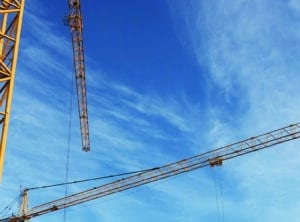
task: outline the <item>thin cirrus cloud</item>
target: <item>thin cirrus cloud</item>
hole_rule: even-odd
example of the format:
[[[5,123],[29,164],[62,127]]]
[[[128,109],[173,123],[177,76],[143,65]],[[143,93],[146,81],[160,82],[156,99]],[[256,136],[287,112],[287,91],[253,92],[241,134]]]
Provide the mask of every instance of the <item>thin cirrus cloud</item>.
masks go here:
[[[5,196],[5,200],[12,199],[19,191],[19,184],[30,187],[63,181],[65,172],[65,156],[66,152],[69,104],[69,90],[64,88],[72,77],[66,77],[65,72],[72,73],[65,65],[65,61],[71,60],[71,54],[61,53],[58,49],[65,48],[65,39],[57,37],[52,31],[53,24],[46,22],[27,11],[24,24],[24,30],[32,29],[36,35],[23,34],[24,41],[21,47],[18,70],[18,76],[16,83],[10,131],[16,133],[10,135],[6,158],[6,170],[4,176],[10,182],[5,182],[2,187],[13,187],[9,192],[2,188],[0,196]],[[99,80],[99,84],[93,81],[90,85],[91,90],[88,94],[91,125],[90,129],[94,152],[88,161],[80,150],[79,129],[77,117],[77,110],[73,112],[73,131],[76,136],[70,143],[78,149],[72,155],[70,169],[77,169],[70,172],[70,178],[74,179],[99,176],[99,172],[106,173],[122,172],[160,165],[175,159],[177,154],[166,155],[169,151],[169,145],[162,149],[161,141],[173,141],[176,145],[177,141],[192,140],[193,132],[192,127],[198,127],[195,123],[198,116],[197,106],[188,102],[184,95],[179,98],[168,97],[162,98],[152,92],[145,94],[137,92],[121,83],[115,82],[87,68],[92,79]],[[61,191],[49,191],[40,198],[33,195],[30,199],[30,207],[57,197]],[[187,147],[180,148],[183,153],[191,153]],[[172,130],[180,136],[171,137]],[[134,196],[129,202],[138,201]],[[8,202],[4,201],[0,208],[4,207]],[[99,164],[99,160],[106,161],[103,165]],[[114,95],[115,102],[111,99],[110,95]],[[55,51],[63,56],[57,57]],[[97,90],[104,92],[99,94]],[[185,135],[191,135],[190,139]],[[17,166],[23,165],[22,169]],[[77,167],[80,161],[80,168]],[[102,104],[106,108],[101,108]]]
[[[299,21],[290,19],[287,15],[296,16],[299,9],[296,1],[273,5],[269,2],[225,1],[217,2],[206,2],[192,1],[188,4],[177,1],[182,7],[173,14],[180,27],[184,25],[189,34],[179,38],[190,41],[190,47],[200,65],[206,68],[207,86],[209,105],[201,110],[197,104],[191,103],[187,95],[177,93],[172,96],[162,96],[150,91],[141,93],[121,82],[112,80],[100,70],[94,70],[87,65],[88,96],[91,134],[93,154],[88,156],[80,151],[80,139],[76,105],[73,112],[72,147],[76,147],[71,154],[69,179],[84,178],[156,166],[211,148],[216,147],[290,123],[300,117],[297,113],[299,102],[296,97],[298,77],[297,46],[299,34],[295,28]],[[10,130],[18,134],[11,134],[7,155],[5,177],[11,182],[4,182],[3,187],[11,187],[0,191],[5,203],[0,203],[2,209],[18,192],[20,183],[31,186],[60,182],[65,179],[65,160],[70,91],[66,87],[72,76],[71,46],[69,40],[57,35],[54,24],[36,17],[28,11],[24,30],[32,29],[36,35],[24,34],[23,51],[19,55],[30,59],[19,63],[19,78],[16,83],[14,106]],[[300,180],[293,177],[297,172],[289,168],[299,168],[299,152],[295,152],[293,144],[255,154],[251,157],[228,161],[222,170],[223,182],[223,202],[226,220],[235,221],[276,221],[275,215],[282,219],[285,210],[290,222],[296,215],[298,205],[285,207],[285,202],[292,200]],[[161,218],[177,221],[217,220],[214,184],[211,170],[202,170],[197,173],[189,174],[143,187],[136,193],[128,192],[115,197],[119,200],[115,201],[106,198],[79,206],[77,211],[69,210],[69,217],[79,221],[92,215],[105,221],[119,221],[123,218],[132,218],[132,221],[140,221],[141,217],[149,221],[158,217],[152,212],[157,212]],[[30,206],[51,200],[64,195],[64,189],[31,196]],[[51,220],[59,218],[60,214],[56,213],[34,221]],[[80,186],[70,187],[70,192],[77,192],[82,190]],[[283,165],[282,159],[289,161]],[[69,52],[64,51],[69,46]],[[17,168],[20,164],[25,167]],[[143,209],[152,209],[147,212]]]
[[[194,52],[200,64],[207,67],[207,73],[212,83],[216,84],[223,93],[222,97],[230,103],[233,97],[238,96],[238,101],[235,101],[235,106],[246,106],[246,113],[240,114],[243,121],[243,116],[263,120],[259,117],[264,113],[263,122],[270,124],[275,119],[283,124],[294,120],[298,113],[294,111],[294,116],[290,115],[299,104],[296,98],[289,96],[296,93],[296,86],[299,79],[297,72],[299,65],[297,58],[299,54],[299,30],[296,28],[299,24],[299,17],[296,16],[297,10],[297,5],[294,1],[278,3],[256,1],[252,2],[244,1],[232,1],[230,5],[225,2],[220,2],[200,3],[196,1],[192,1],[191,6],[186,6],[189,13],[185,13],[185,20],[189,28],[190,38],[194,48]],[[286,120],[280,120],[282,115],[289,114]],[[267,8],[271,13],[265,13]]]
[[[170,0],[170,8],[173,13],[174,21],[185,26],[186,33],[178,31],[181,39],[191,43],[186,45],[192,50],[199,64],[205,68],[208,82],[212,87],[210,93],[215,100],[211,100],[209,108],[211,127],[208,140],[215,139],[215,143],[224,144],[236,137],[247,135],[254,135],[299,121],[299,100],[297,93],[300,77],[297,73],[300,67],[298,60],[299,54],[300,33],[298,28],[300,23],[299,12],[299,3],[295,1],[283,1],[274,3],[269,1],[234,1],[212,1],[208,2],[190,1],[189,3],[176,1],[175,7]],[[245,162],[245,157],[225,163],[226,167],[226,184],[230,184],[237,179],[235,193],[231,196],[224,195],[226,204],[227,217],[239,219],[235,221],[280,221],[282,217],[291,221],[296,221],[295,213],[300,207],[297,203],[293,206],[285,207],[286,202],[295,202],[297,186],[300,182],[295,176],[294,169],[300,168],[298,161],[300,153],[297,149],[299,142],[295,141],[289,144],[263,152],[255,154]],[[234,201],[237,196],[239,197],[239,205]]]

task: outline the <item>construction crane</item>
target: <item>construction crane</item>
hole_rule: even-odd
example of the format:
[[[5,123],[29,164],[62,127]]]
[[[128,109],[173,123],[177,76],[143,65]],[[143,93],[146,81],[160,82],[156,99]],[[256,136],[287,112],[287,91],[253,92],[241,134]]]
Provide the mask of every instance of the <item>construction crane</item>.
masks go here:
[[[28,189],[23,190],[22,203],[19,215],[0,220],[0,222],[18,222],[23,221],[52,212],[116,193],[184,173],[204,167],[209,166],[213,167],[222,165],[223,161],[247,154],[253,152],[292,140],[300,138],[300,122],[264,134],[222,147],[217,149],[159,167],[152,168],[125,178],[78,193],[74,194],[49,202],[39,205],[28,210]],[[0,34],[0,122],[1,130],[0,153],[0,178],[2,174],[10,112],[18,53],[25,0],[0,0],[0,17],[1,21]],[[82,28],[82,17],[80,0],[69,0],[69,9],[68,24],[71,30],[73,50],[79,114],[82,140],[82,149],[85,151],[90,151],[87,104],[85,74]]]
[[[17,62],[19,45],[23,14],[24,10],[24,0],[1,0],[0,3],[0,70],[0,128],[1,132],[0,151],[0,181],[2,176],[4,161],[9,122],[14,83]]]
[[[69,13],[66,24],[70,27],[72,37],[73,55],[76,84],[77,91],[78,107],[80,123],[82,143],[82,151],[90,151],[89,128],[88,120],[87,101],[86,88],[85,71],[84,54],[83,39],[83,35],[82,31],[83,25],[80,0],[69,0]]]
[[[22,22],[24,10],[25,0],[1,0],[0,3],[0,60],[0,129],[1,133],[0,148],[0,181],[2,177],[8,130],[9,121],[16,69]],[[68,25],[70,26],[72,37],[73,52],[77,93],[81,132],[82,142],[82,148],[85,152],[90,150],[89,131],[88,123],[87,100],[86,92],[85,71],[83,46],[82,29],[82,20],[80,0],[69,0],[69,8]]]
[[[156,167],[133,175],[126,178],[124,178],[78,193],[71,195],[43,204],[39,205],[28,210],[27,195],[28,189],[23,192],[22,203],[19,214],[20,215],[0,220],[0,222],[18,222],[23,221],[55,211],[96,199],[146,184],[191,171],[200,168],[208,166],[221,166],[225,160],[231,159],[240,156],[260,150],[292,140],[300,138],[300,123],[296,123],[270,132],[235,143],[216,149],[188,158],[172,163],[160,167]]]

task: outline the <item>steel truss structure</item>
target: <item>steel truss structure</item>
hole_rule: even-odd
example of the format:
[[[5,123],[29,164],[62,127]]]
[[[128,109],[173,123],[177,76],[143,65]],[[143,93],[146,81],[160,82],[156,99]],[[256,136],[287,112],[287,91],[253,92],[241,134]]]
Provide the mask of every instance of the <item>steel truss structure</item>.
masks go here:
[[[34,207],[28,211],[27,210],[28,203],[26,203],[27,199],[27,190],[24,191],[23,196],[23,209],[19,210],[23,213],[18,216],[0,220],[0,222],[19,222],[58,210],[62,209],[109,195],[129,189],[160,180],[180,174],[184,173],[204,167],[209,166],[213,167],[222,165],[223,161],[270,147],[296,139],[300,138],[300,123],[296,123],[273,131],[232,144],[204,153],[169,164],[160,167],[156,167],[128,177],[81,192]]]
[[[24,6],[25,0],[0,0],[0,66],[0,128],[1,132],[0,151],[0,180],[2,177],[7,138],[9,121],[14,84],[18,54],[19,45],[23,14],[24,10]]]
[[[82,30],[83,26],[80,0],[69,0],[69,15],[67,21],[67,25],[69,25],[71,30],[73,50],[74,67],[75,71],[76,85],[77,90],[78,106],[80,123],[82,142],[82,151],[90,151],[89,128],[88,121],[87,100],[86,91],[85,68],[84,58],[83,37]]]

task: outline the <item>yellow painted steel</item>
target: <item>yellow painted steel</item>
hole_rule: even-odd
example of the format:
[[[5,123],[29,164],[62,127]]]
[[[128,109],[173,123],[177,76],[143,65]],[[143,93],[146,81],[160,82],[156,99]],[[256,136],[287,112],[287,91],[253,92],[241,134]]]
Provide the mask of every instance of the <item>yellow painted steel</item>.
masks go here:
[[[17,62],[20,37],[24,8],[25,0],[2,0],[0,3],[0,131],[1,135],[0,148],[0,180],[2,179],[2,175],[3,169],[7,138],[9,121],[11,106],[14,84],[15,75]]]
[[[46,188],[47,186],[28,189],[23,190],[22,203],[19,215],[3,219],[0,219],[0,222],[16,222],[25,221],[35,217],[73,206],[110,195],[157,181],[185,173],[208,166],[213,167],[222,165],[223,161],[228,160],[280,144],[300,138],[300,123],[296,123],[288,126],[237,142],[203,153],[171,163],[165,165],[144,170],[134,173],[127,177],[118,179],[114,181],[74,194],[36,206],[28,210],[27,206],[28,204],[28,191],[31,190],[41,188]],[[58,185],[66,185],[64,184],[55,184]]]

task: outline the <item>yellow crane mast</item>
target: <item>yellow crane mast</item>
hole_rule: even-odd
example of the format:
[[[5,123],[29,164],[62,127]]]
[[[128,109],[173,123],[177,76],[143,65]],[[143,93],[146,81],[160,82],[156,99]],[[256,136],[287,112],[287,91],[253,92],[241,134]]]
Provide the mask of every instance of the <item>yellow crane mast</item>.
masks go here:
[[[296,123],[270,132],[235,143],[216,149],[188,158],[162,166],[146,170],[128,177],[117,180],[110,183],[95,187],[85,191],[67,196],[32,208],[33,209],[28,210],[27,193],[29,189],[24,189],[21,208],[18,216],[13,216],[9,218],[1,219],[0,222],[22,222],[38,216],[62,209],[79,204],[126,190],[146,184],[184,173],[207,166],[213,167],[222,165],[223,161],[237,157],[292,140],[300,138],[300,123]]]
[[[69,9],[68,24],[71,30],[73,50],[74,67],[75,71],[76,85],[77,90],[78,106],[80,122],[81,133],[82,141],[82,151],[90,151],[89,128],[88,121],[87,100],[86,91],[85,68],[84,58],[83,37],[82,30],[83,26],[80,0],[69,0]]]
[[[20,37],[24,7],[25,0],[1,0],[0,3],[0,70],[0,128],[1,132],[0,151],[0,181],[2,176],[4,161],[6,146],[6,142],[7,138],[9,121],[11,106],[14,84],[15,75],[17,62]]]

